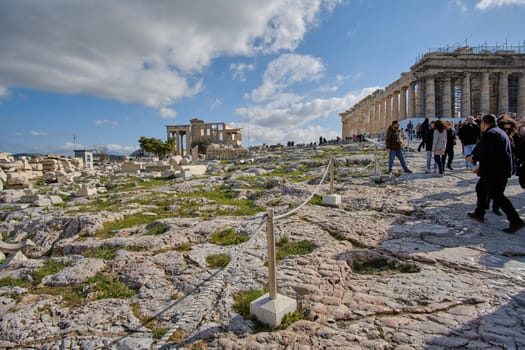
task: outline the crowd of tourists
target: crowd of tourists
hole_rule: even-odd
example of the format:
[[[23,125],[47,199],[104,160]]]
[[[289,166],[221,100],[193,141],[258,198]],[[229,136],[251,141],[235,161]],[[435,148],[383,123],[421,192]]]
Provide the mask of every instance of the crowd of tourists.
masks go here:
[[[459,140],[461,144],[465,170],[474,172],[478,175],[479,179],[475,187],[477,196],[476,209],[467,215],[471,218],[483,223],[485,213],[492,200],[492,211],[499,216],[502,210],[509,222],[509,227],[503,230],[508,233],[513,233],[525,226],[525,222],[521,218],[509,200],[504,194],[508,179],[513,175],[518,175],[520,179],[520,185],[525,188],[525,141],[525,122],[514,115],[503,114],[498,117],[492,114],[478,114],[475,118],[469,115],[465,121],[457,124],[439,119],[431,122],[428,117],[415,128],[409,123],[406,130],[411,140],[415,129],[420,142],[417,150],[421,152],[423,148],[426,152],[426,173],[437,173],[443,177],[446,168],[453,171],[452,162],[454,158],[454,147]],[[407,166],[402,153],[402,138],[403,132],[399,127],[399,121],[393,121],[386,131],[385,140],[387,150],[389,157],[387,172],[391,173],[394,160],[397,156],[404,172],[408,173],[412,172]]]

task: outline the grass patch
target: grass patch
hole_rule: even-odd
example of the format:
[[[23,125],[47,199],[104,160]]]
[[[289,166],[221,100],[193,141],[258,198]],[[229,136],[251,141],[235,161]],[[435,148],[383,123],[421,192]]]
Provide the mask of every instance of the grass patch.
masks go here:
[[[242,291],[238,293],[233,296],[234,303],[233,306],[233,310],[246,319],[250,319],[250,303],[265,294],[268,290],[252,289],[254,290]]]
[[[191,243],[187,242],[183,243],[182,243],[175,248],[176,251],[182,252],[191,250]]]
[[[281,260],[286,257],[296,255],[302,255],[311,253],[316,247],[314,243],[308,240],[306,240],[295,242],[290,242],[288,236],[283,236],[276,244],[277,251],[276,256],[277,260]]]
[[[420,268],[414,264],[406,264],[399,261],[391,260],[384,258],[376,258],[364,262],[360,262],[354,261],[352,265],[352,271],[359,274],[368,274],[391,273],[415,273],[420,272]]]
[[[179,197],[182,201],[178,215],[184,217],[193,217],[201,215],[211,214],[215,216],[251,216],[266,210],[265,208],[254,205],[254,200],[249,199],[243,200],[237,199],[238,193],[222,186],[217,186],[210,189],[200,189],[191,193],[185,194],[180,194]],[[220,209],[206,212],[201,209],[203,198],[218,206],[235,206],[237,209]]]
[[[236,245],[247,241],[250,238],[245,234],[236,233],[233,228],[228,228],[220,232],[215,232],[213,233],[209,242],[215,244],[223,246],[232,245]]]
[[[226,266],[227,266],[230,261],[230,256],[226,254],[218,254],[214,255],[210,255],[206,257],[206,262],[209,268],[213,269],[222,268]]]
[[[44,265],[44,266],[32,272],[31,276],[33,280],[32,284],[39,284],[45,276],[52,275],[57,273],[62,270],[65,266],[67,266],[65,263],[57,261],[51,260],[47,260]]]
[[[0,278],[0,287],[22,287],[26,288],[30,286],[30,282],[8,276],[9,277],[6,277]]]
[[[243,318],[251,320],[254,324],[253,332],[255,333],[272,330],[269,326],[260,322],[254,315],[250,315],[250,303],[268,292],[266,288],[262,290],[255,290],[241,291],[233,296],[234,301],[233,310],[243,317]],[[293,323],[304,318],[303,312],[296,310],[295,312],[284,315],[280,325],[275,329],[284,329]]]
[[[165,233],[167,230],[167,226],[161,223],[154,223],[147,231],[145,234],[148,235],[159,235]]]
[[[56,287],[42,286],[31,290],[32,293],[39,294],[60,295],[68,307],[72,307],[80,305],[88,301],[109,298],[118,298],[125,299],[133,297],[136,293],[136,292],[130,289],[121,281],[117,275],[98,274],[94,277],[88,278],[85,282],[70,286]]]
[[[310,201],[307,203],[314,205],[321,205],[322,203],[322,196],[316,195],[314,195]]]
[[[118,246],[113,246],[103,245],[102,246],[86,250],[82,255],[87,258],[95,258],[107,260],[112,260],[116,257],[117,251],[123,248]]]
[[[152,331],[152,337],[155,339],[161,339],[169,330],[169,328],[165,327],[157,327],[159,328],[154,328]]]

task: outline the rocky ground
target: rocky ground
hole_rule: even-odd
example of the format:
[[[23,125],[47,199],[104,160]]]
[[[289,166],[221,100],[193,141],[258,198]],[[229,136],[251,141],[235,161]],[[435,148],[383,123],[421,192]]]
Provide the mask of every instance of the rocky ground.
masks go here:
[[[4,204],[0,207],[0,232],[6,241],[28,238],[35,244],[7,255],[0,273],[0,348],[39,349],[159,349],[164,348],[225,349],[525,349],[525,229],[512,235],[501,232],[507,225],[505,218],[488,212],[484,224],[469,220],[466,213],[474,208],[476,175],[464,171],[460,154],[444,177],[424,173],[424,152],[406,152],[407,161],[414,173],[382,179],[370,174],[375,147],[363,144],[351,144],[262,152],[246,163],[220,162],[208,163],[206,175],[185,179],[143,179],[117,173],[83,180],[108,191],[88,197],[68,197],[52,183],[40,190],[63,195],[63,203],[45,207]],[[311,253],[283,257],[277,265],[278,292],[296,299],[300,309],[294,322],[274,331],[264,328],[233,310],[239,293],[264,289],[267,284],[265,214],[270,206],[278,217],[302,204],[317,188],[331,157],[336,160],[334,189],[343,199],[340,208],[322,206],[317,196],[291,215],[274,220],[275,231],[278,241],[311,242],[315,248]],[[250,238],[238,245],[220,245],[210,242],[214,233],[230,230]],[[505,191],[519,212],[525,218],[525,199],[515,177]],[[209,267],[208,256],[225,253],[231,259],[224,269]],[[318,189],[321,196],[329,192],[329,176]]]

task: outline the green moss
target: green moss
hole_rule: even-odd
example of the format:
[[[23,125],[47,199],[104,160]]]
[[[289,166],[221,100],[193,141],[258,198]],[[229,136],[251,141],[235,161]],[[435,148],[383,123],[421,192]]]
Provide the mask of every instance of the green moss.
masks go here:
[[[186,243],[182,243],[176,247],[176,250],[180,252],[188,251],[191,250],[191,243],[187,242]]]
[[[165,327],[157,327],[159,328],[154,328],[152,331],[152,337],[155,339],[161,339],[169,330],[169,328]]]
[[[161,223],[156,223],[144,234],[149,235],[159,235],[165,233],[167,230],[167,226]]]
[[[246,319],[249,319],[250,315],[250,303],[265,294],[267,290],[252,289],[254,290],[242,291],[238,293],[233,296],[234,303],[233,306],[233,310]]]
[[[116,257],[117,251],[123,248],[118,246],[113,246],[103,245],[98,247],[89,249],[85,251],[82,255],[85,257],[90,258],[95,258],[107,260],[112,260]]]
[[[214,255],[210,255],[206,257],[206,262],[209,268],[213,269],[222,268],[226,266],[227,266],[230,261],[230,256],[226,254],[218,254]]]
[[[289,242],[288,237],[284,236],[276,245],[277,250],[276,255],[277,260],[281,260],[286,257],[294,255],[302,255],[311,253],[316,247],[314,243],[308,240],[306,240],[295,242]]]
[[[316,205],[321,205],[322,203],[322,196],[316,195],[315,194],[309,202],[309,204]]]
[[[14,286],[27,288],[31,285],[30,282],[8,276],[9,277],[6,277],[0,278],[0,287],[5,287],[9,286],[10,287],[14,287]]]
[[[285,329],[292,324],[300,320],[304,319],[304,314],[298,309],[297,309],[292,313],[288,313],[284,315],[280,325],[277,328],[282,330]]]
[[[136,292],[128,288],[127,285],[120,281],[119,275],[107,274],[103,274],[99,273],[94,277],[88,278],[87,281],[90,287],[90,292],[96,292],[98,296],[98,299],[109,298],[130,298],[137,294]]]
[[[352,265],[352,269],[355,273],[364,274],[392,273],[415,273],[420,272],[420,268],[414,264],[406,264],[399,261],[391,260],[384,258],[376,258],[363,262],[359,262],[355,261]]]
[[[34,271],[33,271],[31,275],[33,280],[33,284],[39,284],[45,276],[52,275],[57,273],[63,269],[66,265],[63,262],[51,260],[47,260],[44,265],[44,266]]]
[[[220,232],[215,232],[213,233],[209,242],[215,244],[224,246],[229,245],[236,245],[247,241],[250,238],[245,234],[236,233],[233,228],[228,228]]]

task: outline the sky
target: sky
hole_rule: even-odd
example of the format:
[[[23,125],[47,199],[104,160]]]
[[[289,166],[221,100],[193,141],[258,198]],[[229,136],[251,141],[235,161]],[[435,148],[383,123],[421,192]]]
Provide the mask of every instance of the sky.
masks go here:
[[[151,1],[133,0],[0,0],[0,152],[56,153],[73,156],[73,149],[93,149],[112,154],[129,154],[139,148],[138,140],[141,136],[166,140],[166,125],[187,125],[191,119],[198,118],[208,122],[223,122],[232,127],[243,129],[243,146],[316,142],[320,136],[331,139],[341,135],[341,120],[339,114],[378,88],[383,88],[399,78],[423,54],[430,50],[452,46],[509,45],[525,47],[525,0],[155,0]]]

